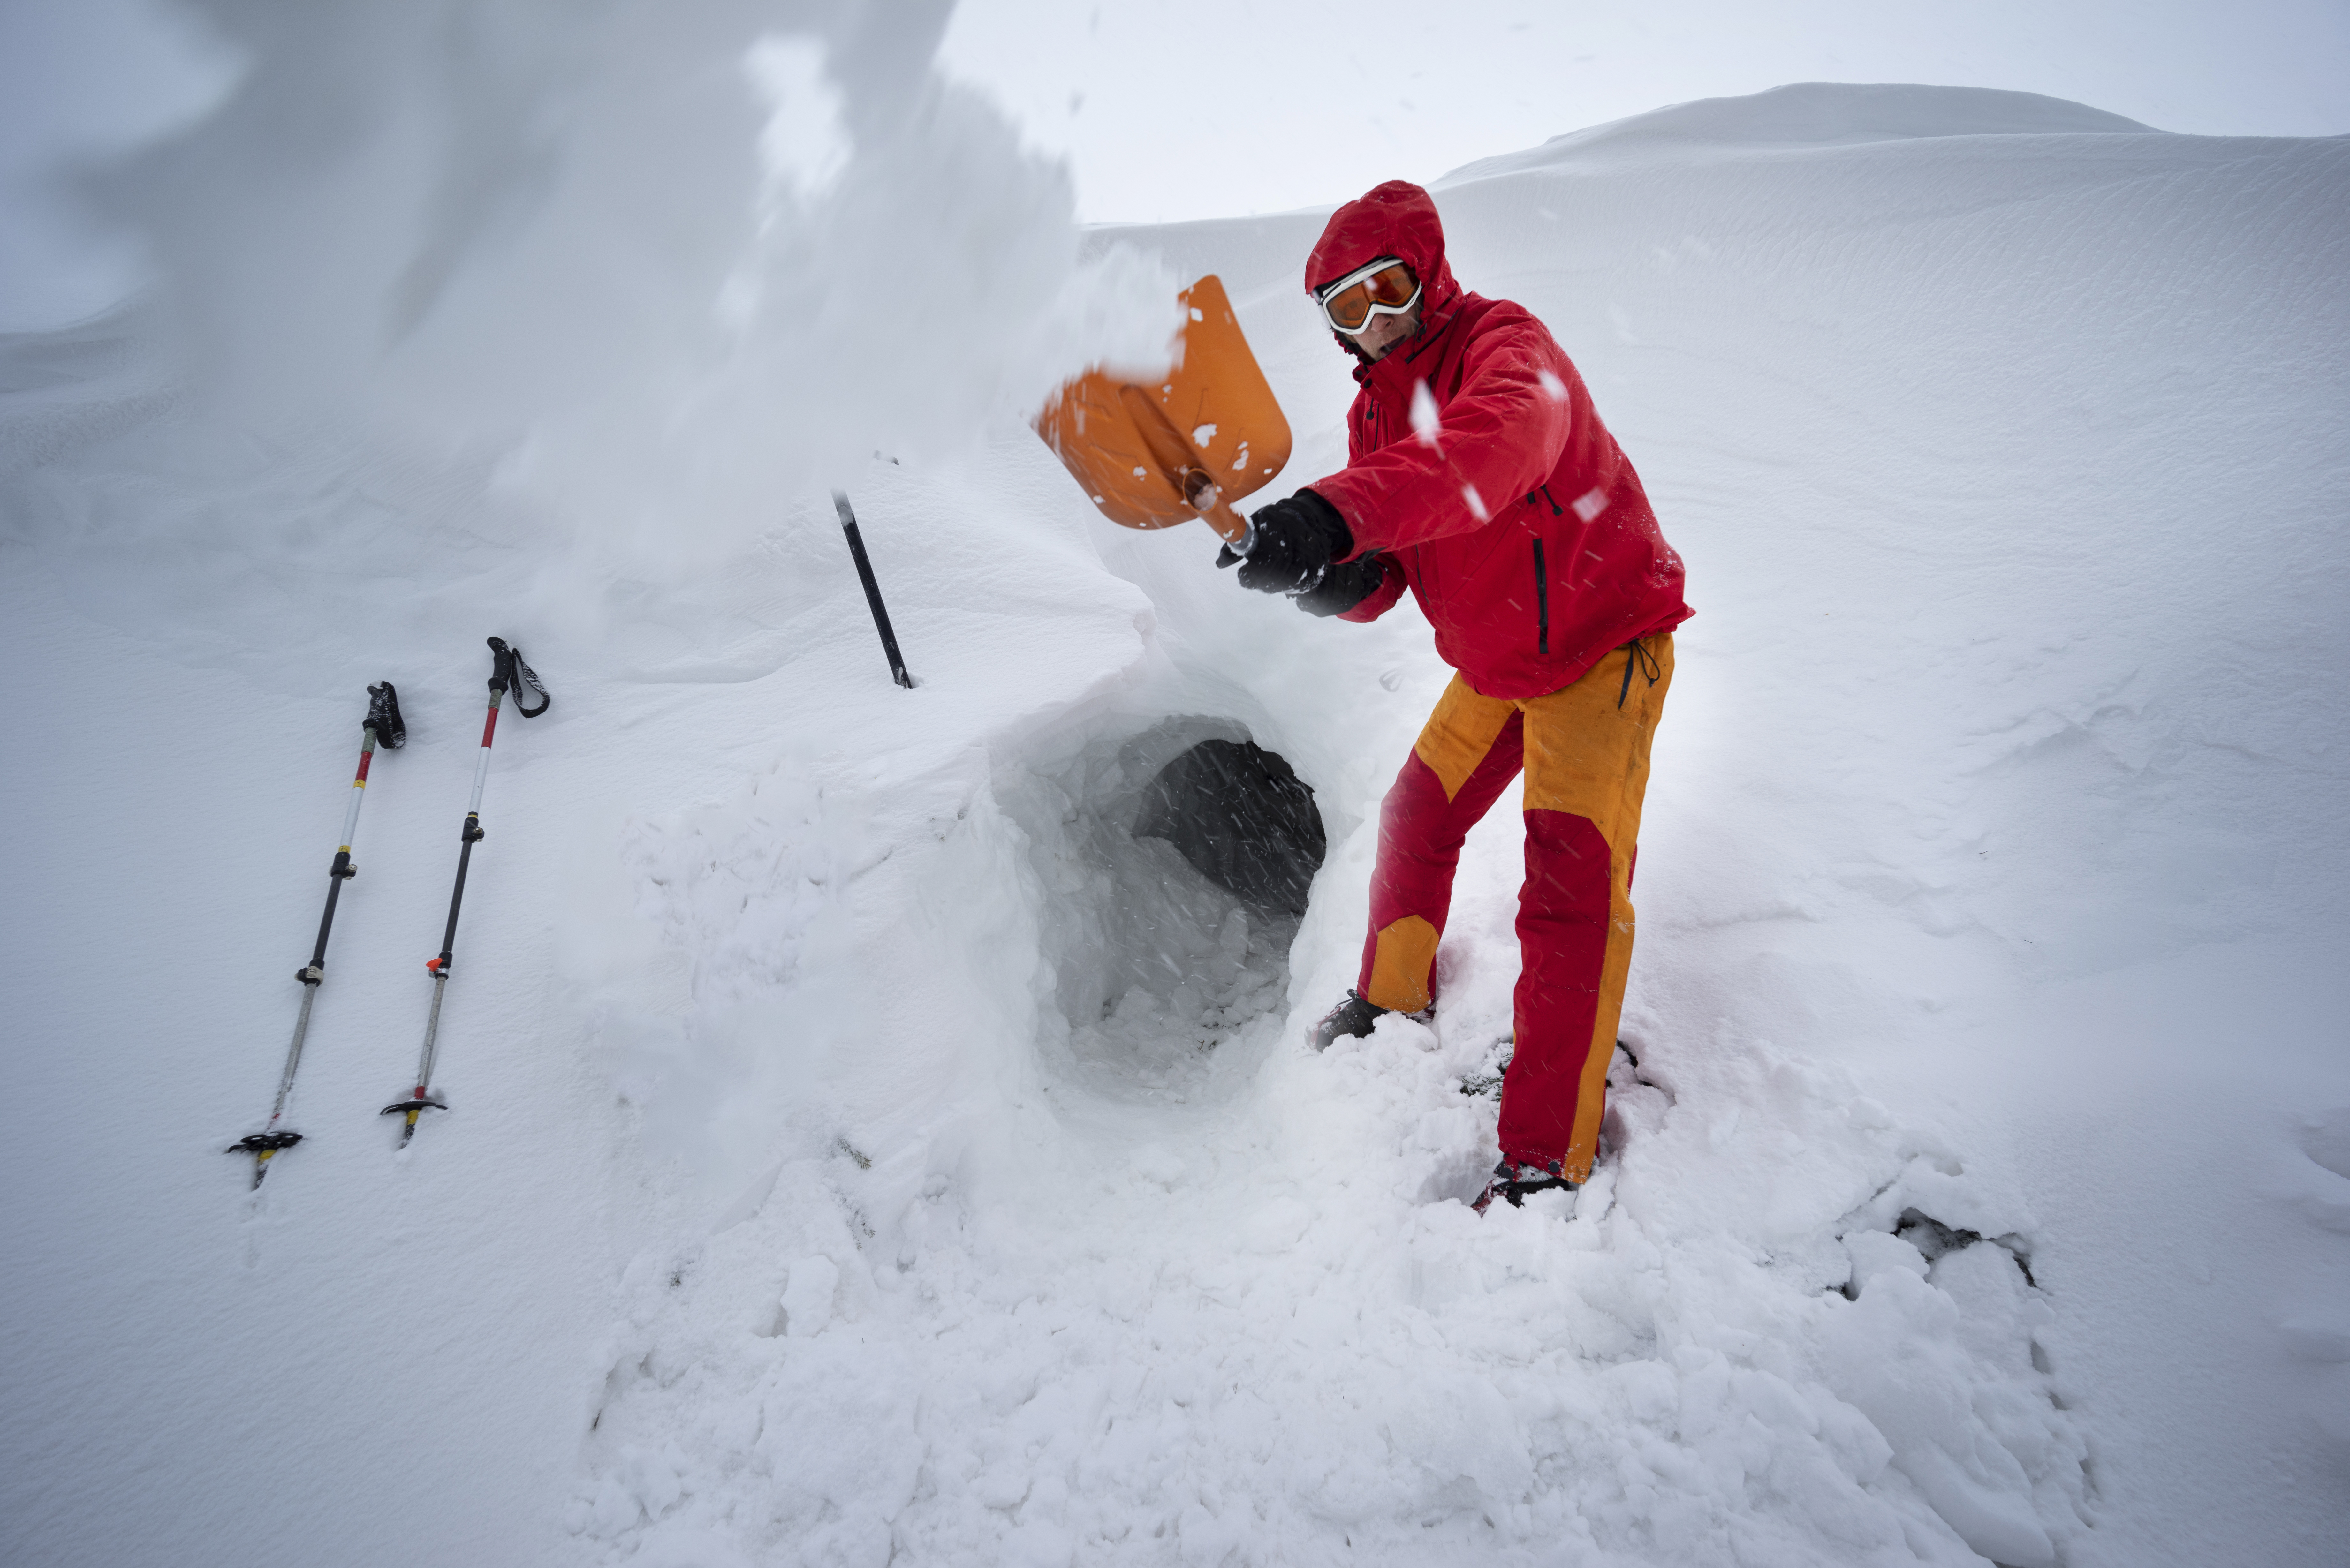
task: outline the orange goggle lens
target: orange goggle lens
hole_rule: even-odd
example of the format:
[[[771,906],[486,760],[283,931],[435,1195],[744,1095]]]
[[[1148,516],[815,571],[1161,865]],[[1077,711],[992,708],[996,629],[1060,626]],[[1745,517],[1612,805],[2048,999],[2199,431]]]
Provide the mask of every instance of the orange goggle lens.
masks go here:
[[[1336,329],[1353,335],[1367,327],[1377,306],[1391,314],[1408,310],[1419,293],[1419,286],[1407,264],[1393,260],[1367,275],[1346,280],[1320,303],[1327,319]]]

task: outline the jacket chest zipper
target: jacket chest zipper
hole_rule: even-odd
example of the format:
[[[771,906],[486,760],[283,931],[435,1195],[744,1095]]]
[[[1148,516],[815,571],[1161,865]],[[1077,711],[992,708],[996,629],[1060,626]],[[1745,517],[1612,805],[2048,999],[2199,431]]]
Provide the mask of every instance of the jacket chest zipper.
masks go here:
[[[1537,536],[1533,542],[1534,577],[1537,614],[1537,654],[1546,657],[1548,623],[1547,602],[1547,587],[1544,541]]]

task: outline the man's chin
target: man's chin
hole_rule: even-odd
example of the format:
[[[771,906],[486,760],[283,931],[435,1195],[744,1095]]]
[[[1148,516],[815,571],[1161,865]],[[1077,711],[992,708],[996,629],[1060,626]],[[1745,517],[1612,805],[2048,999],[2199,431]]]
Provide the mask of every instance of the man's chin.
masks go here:
[[[1408,333],[1390,340],[1375,349],[1361,349],[1362,355],[1367,362],[1374,363],[1378,362],[1396,348],[1412,338],[1417,333]]]

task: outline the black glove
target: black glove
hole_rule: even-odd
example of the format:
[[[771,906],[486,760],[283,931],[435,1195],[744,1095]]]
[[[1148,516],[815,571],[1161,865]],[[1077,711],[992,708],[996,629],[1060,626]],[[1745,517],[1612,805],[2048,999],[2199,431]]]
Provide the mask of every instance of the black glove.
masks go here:
[[[1225,545],[1217,557],[1220,568],[1238,563],[1241,586],[1256,591],[1295,595],[1312,587],[1330,563],[1353,552],[1353,538],[1343,516],[1334,506],[1311,490],[1300,490],[1289,498],[1275,502],[1253,514],[1245,556]]]
[[[1355,560],[1326,567],[1318,583],[1295,597],[1297,607],[1309,613],[1325,618],[1340,615],[1356,607],[1378,590],[1384,577],[1387,558],[1374,551]]]

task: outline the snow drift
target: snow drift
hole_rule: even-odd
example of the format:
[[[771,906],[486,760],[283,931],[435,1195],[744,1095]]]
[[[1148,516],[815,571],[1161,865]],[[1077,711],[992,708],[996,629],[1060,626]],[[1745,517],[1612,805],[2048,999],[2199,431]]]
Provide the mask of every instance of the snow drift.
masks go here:
[[[709,0],[692,6],[442,4],[364,4],[313,18],[207,5],[200,12],[245,64],[236,92],[203,124],[93,182],[93,200],[141,234],[159,264],[175,344],[206,407],[248,428],[361,427],[421,452],[494,452],[506,490],[556,511],[579,547],[633,543],[636,569],[686,549],[697,562],[772,524],[778,497],[843,479],[877,447],[912,456],[958,450],[984,416],[1031,407],[1076,365],[1161,356],[1177,320],[1169,277],[1128,253],[1080,264],[1066,172],[1023,152],[1002,114],[930,68],[949,6]]]
[[[1298,1031],[1352,979],[1378,797],[1445,677],[1416,618],[1338,628],[1232,590],[1206,537],[1111,531],[1016,423],[960,454],[949,437],[1050,358],[1061,294],[1026,296],[1019,329],[919,337],[962,389],[898,426],[884,369],[782,374],[864,344],[879,368],[915,342],[876,317],[875,245],[846,206],[781,240],[757,225],[782,202],[975,199],[955,157],[1022,192],[1049,182],[966,102],[859,172],[921,41],[875,87],[829,52],[762,56],[783,99],[832,82],[857,151],[746,161],[755,120],[724,106],[726,265],[633,275],[642,311],[571,310],[563,280],[620,252],[556,219],[446,288],[398,346],[332,361],[299,420],[230,395],[308,385],[279,362],[177,380],[136,320],[8,346],[7,713],[27,748],[5,774],[16,819],[67,829],[14,850],[12,1164],[7,1542],[16,1555],[118,1563],[245,1555],[257,1538],[333,1561],[2056,1563],[2321,1560],[2339,1522],[2344,1074],[2324,1054],[2344,920],[2343,633],[2348,143],[2181,139],[2019,95],[1813,88],[1665,111],[1464,171],[1438,192],[1463,279],[1537,309],[1578,361],[1690,565],[1692,598],[1640,857],[1643,933],[1600,1174],[1584,1192],[1473,1218],[1514,971],[1515,823],[1498,812],[1465,857],[1435,1017],[1313,1056]],[[1090,263],[1043,202],[987,264],[1101,294],[1219,271],[1299,433],[1293,483],[1340,462],[1346,370],[1295,292],[1318,213],[1097,235]],[[406,1064],[424,998],[399,943],[436,934],[483,632],[519,636],[560,697],[546,725],[501,747],[443,1054],[453,1110],[396,1158],[370,1116]],[[1137,826],[1138,781],[1206,737],[1262,745],[1313,788],[1329,851],[1295,928],[1248,909]],[[363,681],[400,679],[412,744],[379,779],[297,1106],[313,1134],[255,1205],[216,1151],[261,1105],[291,999],[269,955],[298,947]],[[690,50],[628,10],[584,48],[636,109],[582,111],[587,145],[737,66],[717,7]],[[284,357],[364,338],[405,272],[340,270],[353,297],[251,301]],[[504,339],[459,328],[539,279],[582,358],[517,402]],[[920,687],[891,688],[821,491],[850,488]],[[726,281],[781,248],[838,316],[764,327]],[[658,249],[664,151],[649,145],[603,210]],[[645,563],[639,528],[714,497],[696,569]],[[251,176],[265,90],[204,132],[232,188]],[[458,195],[416,176],[401,255]],[[200,741],[159,795],[145,761],[156,737]]]

